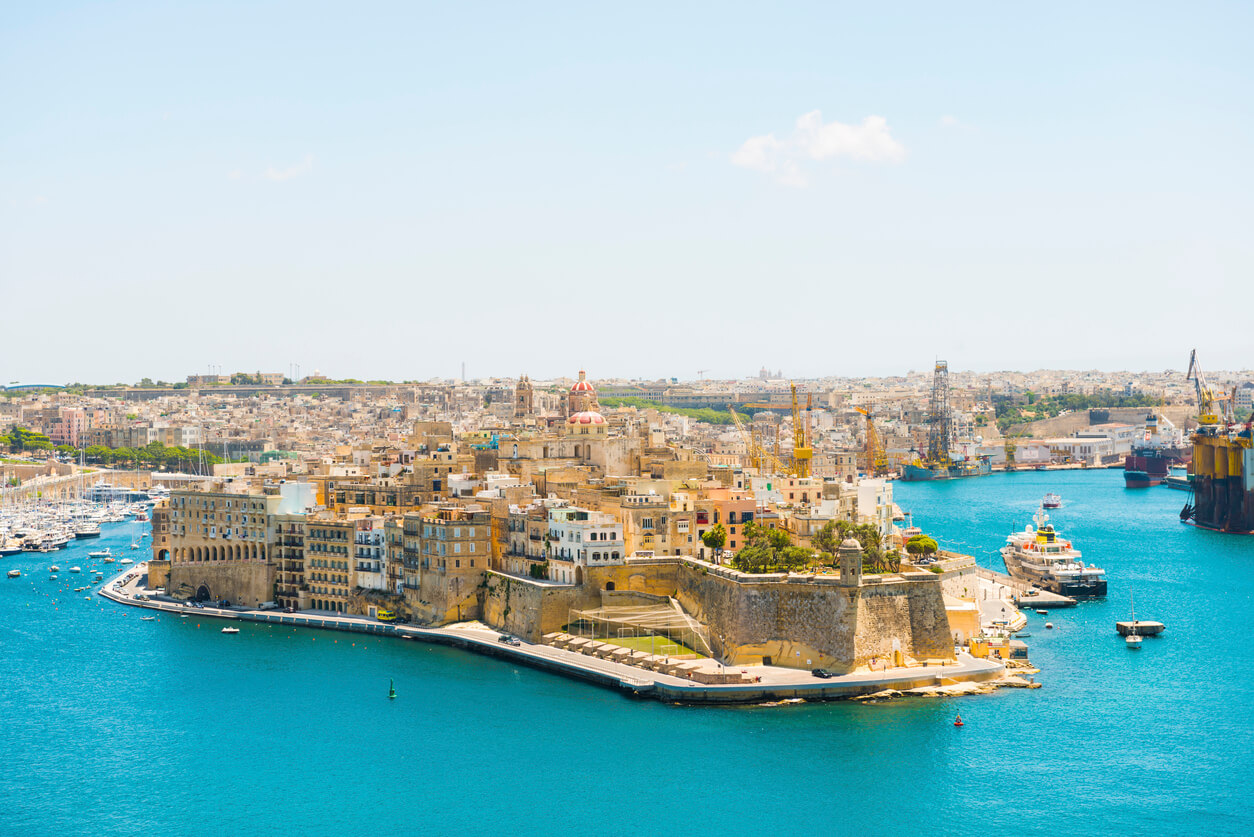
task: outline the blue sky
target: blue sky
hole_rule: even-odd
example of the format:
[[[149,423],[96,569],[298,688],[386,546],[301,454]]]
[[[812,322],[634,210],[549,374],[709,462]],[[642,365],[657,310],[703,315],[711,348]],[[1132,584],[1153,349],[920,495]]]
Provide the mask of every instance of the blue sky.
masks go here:
[[[581,4],[47,3],[12,6],[0,22],[0,321],[4,380],[175,380],[208,368],[286,371],[292,362],[336,376],[407,378],[502,374],[676,377],[752,375],[763,364],[794,376],[901,373],[946,357],[954,369],[1058,368],[1181,369],[1195,344],[1209,369],[1252,366],[1253,248],[1251,6],[1238,4],[903,4],[885,10],[869,4]]]

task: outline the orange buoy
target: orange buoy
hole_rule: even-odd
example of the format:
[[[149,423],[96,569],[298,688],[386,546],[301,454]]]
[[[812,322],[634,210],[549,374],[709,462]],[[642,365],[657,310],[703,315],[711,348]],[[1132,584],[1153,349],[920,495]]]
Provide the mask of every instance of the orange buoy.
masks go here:
[[[960,714],[958,714],[955,719],[953,726],[960,727],[964,726],[964,723],[961,718]]]

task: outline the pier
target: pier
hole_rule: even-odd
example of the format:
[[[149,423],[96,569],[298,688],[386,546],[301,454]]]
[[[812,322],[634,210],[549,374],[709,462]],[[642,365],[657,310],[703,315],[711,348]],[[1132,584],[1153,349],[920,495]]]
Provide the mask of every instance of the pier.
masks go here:
[[[97,594],[117,603],[168,613],[233,621],[315,628],[408,639],[455,647],[625,692],[634,696],[684,704],[746,704],[799,699],[810,701],[863,697],[891,690],[901,692],[919,688],[951,686],[958,683],[992,683],[1006,677],[1006,668],[1001,663],[960,654],[956,662],[870,672],[861,671],[820,680],[806,670],[773,666],[726,666],[724,671],[742,674],[742,683],[700,683],[676,674],[652,671],[550,645],[522,642],[517,646],[500,642],[500,632],[475,622],[434,628],[382,623],[367,617],[190,606],[171,601],[137,597],[158,595],[142,586],[148,567],[143,563],[134,565],[99,589]]]
[[[1076,599],[1038,588],[1005,574],[977,566],[976,573],[981,578],[1003,586],[1013,591],[1014,602],[1017,607],[1035,609],[1050,609],[1076,606]]]

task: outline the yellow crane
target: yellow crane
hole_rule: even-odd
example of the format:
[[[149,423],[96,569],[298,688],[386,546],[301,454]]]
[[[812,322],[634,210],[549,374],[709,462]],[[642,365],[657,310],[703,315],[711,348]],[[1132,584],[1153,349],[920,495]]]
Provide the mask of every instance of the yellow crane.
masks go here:
[[[1201,425],[1219,425],[1221,417],[1216,408],[1218,402],[1222,402],[1223,416],[1225,423],[1231,423],[1232,419],[1231,414],[1232,403],[1227,395],[1219,395],[1208,384],[1197,357],[1197,352],[1195,348],[1191,352],[1188,371],[1186,375],[1186,380],[1194,380],[1198,412],[1198,420]]]
[[[791,407],[794,437],[793,456],[793,463],[796,476],[803,478],[810,476],[813,451],[809,443],[809,432],[808,423],[810,406],[807,407],[806,424],[802,425],[797,396],[797,389],[795,383],[791,385]]]
[[[760,473],[778,473],[782,470],[776,457],[759,440],[755,431],[745,426],[739,414],[729,405],[729,410],[736,428],[741,435],[746,448],[750,466],[756,469]]]
[[[867,474],[871,476],[879,476],[887,471],[887,457],[885,448],[875,427],[870,409],[856,408],[854,409],[865,417],[865,439],[862,456],[860,457],[859,466]]]

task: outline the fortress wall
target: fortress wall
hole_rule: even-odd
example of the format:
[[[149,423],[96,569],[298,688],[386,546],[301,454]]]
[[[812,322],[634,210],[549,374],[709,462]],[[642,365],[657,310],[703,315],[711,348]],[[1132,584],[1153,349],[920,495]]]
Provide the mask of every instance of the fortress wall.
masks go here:
[[[261,562],[229,561],[225,562],[201,562],[172,564],[169,573],[168,593],[178,597],[181,586],[185,584],[194,590],[202,585],[208,588],[213,600],[227,599],[232,602],[254,607],[264,602],[272,601],[274,597],[275,566]]]
[[[571,608],[597,608],[609,583],[614,591],[630,591],[675,598],[687,613],[708,627],[712,649],[731,664],[757,664],[770,657],[770,664],[828,668],[845,673],[875,657],[887,658],[895,648],[914,658],[953,658],[953,648],[939,578],[929,573],[910,580],[848,588],[830,582],[758,580],[738,574],[711,572],[681,561],[590,568],[580,587],[556,587],[489,572],[482,602],[485,623],[534,641],[566,625]]]

